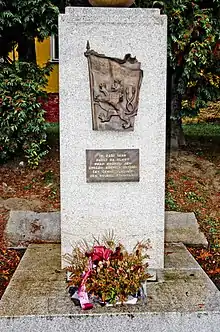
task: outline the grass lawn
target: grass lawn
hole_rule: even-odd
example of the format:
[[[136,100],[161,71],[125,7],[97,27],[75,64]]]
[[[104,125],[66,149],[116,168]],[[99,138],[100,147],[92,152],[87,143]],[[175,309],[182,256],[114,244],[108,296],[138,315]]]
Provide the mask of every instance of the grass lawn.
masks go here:
[[[59,135],[59,123],[47,123],[47,134],[50,138],[50,136],[55,137],[57,138]]]
[[[184,133],[189,139],[191,138],[192,139],[207,138],[214,139],[216,138],[220,140],[220,124],[216,123],[198,123],[196,124],[184,124],[183,127]]]

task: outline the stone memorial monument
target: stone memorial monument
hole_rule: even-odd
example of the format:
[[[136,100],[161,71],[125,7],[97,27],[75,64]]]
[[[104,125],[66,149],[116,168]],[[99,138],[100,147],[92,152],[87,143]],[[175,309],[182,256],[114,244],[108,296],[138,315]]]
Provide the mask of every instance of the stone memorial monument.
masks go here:
[[[131,249],[140,240],[150,238],[152,248],[150,252],[149,272],[157,275],[157,282],[146,284],[148,300],[131,307],[125,306],[106,307],[94,306],[88,315],[75,306],[67,295],[65,271],[60,271],[60,244],[30,244],[1,300],[0,307],[0,331],[32,331],[47,332],[92,330],[110,332],[130,331],[135,332],[181,332],[197,331],[202,332],[219,332],[220,320],[219,308],[220,300],[219,291],[187,250],[183,243],[166,243],[165,267],[164,263],[164,210],[166,75],[166,39],[167,31],[166,16],[161,15],[158,9],[100,8],[69,8],[59,17],[60,59],[60,102],[61,172],[61,242],[62,254],[71,253],[75,241],[91,240],[93,234],[96,238],[108,230],[112,230],[126,247]],[[186,235],[194,231],[193,245],[207,244],[203,235],[201,243],[201,235],[193,213],[168,212],[169,218],[169,229],[174,231],[172,235],[166,234],[166,239],[178,242],[186,242]],[[80,299],[81,309],[91,309],[92,305],[88,303],[85,282],[91,271],[86,271],[75,298],[75,286],[72,300]],[[135,0],[89,0],[93,4],[117,3],[123,6],[124,1],[130,4]],[[103,256],[108,257],[112,253],[96,247],[96,254],[90,264],[101,251]],[[135,284],[136,280],[131,280],[129,287]]]
[[[75,242],[83,239],[90,240],[94,234],[95,238],[112,228],[125,247],[132,248],[138,240],[150,239],[152,248],[149,253],[151,269],[163,268],[164,260],[164,189],[165,167],[165,125],[166,103],[166,47],[167,26],[166,17],[157,9],[113,8],[89,8],[67,7],[65,13],[61,15],[59,20],[60,74],[60,111],[61,167],[61,240],[62,254],[69,253]]]

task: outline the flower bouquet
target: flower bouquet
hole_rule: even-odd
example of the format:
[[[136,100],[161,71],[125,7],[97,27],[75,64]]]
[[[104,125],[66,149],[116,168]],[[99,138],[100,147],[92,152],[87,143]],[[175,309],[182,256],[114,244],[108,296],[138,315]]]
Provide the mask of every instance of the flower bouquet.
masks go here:
[[[74,247],[71,255],[66,253],[65,258],[70,265],[67,267],[69,292],[73,301],[76,305],[80,305],[82,309],[89,309],[93,307],[94,303],[98,303],[101,305],[112,305],[120,303],[131,304],[136,303],[139,297],[144,298],[145,296],[142,285],[150,276],[147,272],[148,264],[146,260],[148,259],[147,250],[150,246],[148,241],[143,242],[138,242],[130,254],[122,244],[117,241],[112,231],[102,237],[102,241],[94,238],[94,243],[90,246],[87,242],[83,241]]]

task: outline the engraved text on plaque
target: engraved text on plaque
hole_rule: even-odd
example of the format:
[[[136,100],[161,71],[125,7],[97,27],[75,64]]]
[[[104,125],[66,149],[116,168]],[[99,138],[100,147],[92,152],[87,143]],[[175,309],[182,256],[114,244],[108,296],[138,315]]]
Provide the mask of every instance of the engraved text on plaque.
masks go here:
[[[139,149],[118,149],[112,150],[86,150],[86,168],[87,182],[135,182],[139,181]]]

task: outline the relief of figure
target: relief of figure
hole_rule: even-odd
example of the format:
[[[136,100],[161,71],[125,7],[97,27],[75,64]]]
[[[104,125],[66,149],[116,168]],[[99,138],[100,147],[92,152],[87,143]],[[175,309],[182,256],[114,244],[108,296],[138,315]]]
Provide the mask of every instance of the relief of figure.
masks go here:
[[[115,58],[110,58],[103,55],[99,54],[92,50],[87,45],[87,50],[85,54],[88,58],[90,77],[90,84],[92,104],[93,128],[95,130],[133,130],[134,124],[134,118],[137,114],[138,109],[139,93],[142,77],[142,71],[140,68],[140,64],[136,59],[127,54],[123,60]]]
[[[118,116],[123,121],[122,126],[125,130],[132,126],[131,118],[137,114],[137,103],[131,103],[134,101],[136,89],[132,86],[127,87],[124,89],[122,82],[119,80],[115,80],[112,84],[110,89],[108,91],[105,83],[101,83],[99,86],[100,94],[96,95],[94,98],[95,103],[98,104],[101,109],[105,111],[105,112],[100,113],[98,117],[102,122],[109,122],[112,116]]]

